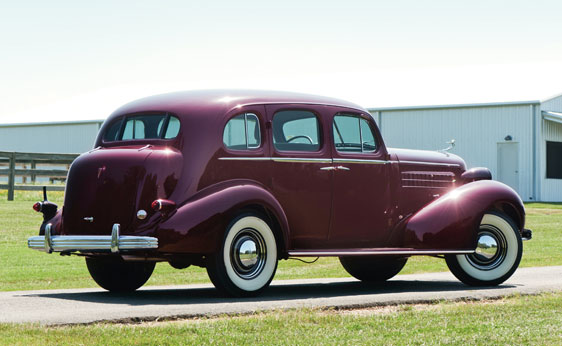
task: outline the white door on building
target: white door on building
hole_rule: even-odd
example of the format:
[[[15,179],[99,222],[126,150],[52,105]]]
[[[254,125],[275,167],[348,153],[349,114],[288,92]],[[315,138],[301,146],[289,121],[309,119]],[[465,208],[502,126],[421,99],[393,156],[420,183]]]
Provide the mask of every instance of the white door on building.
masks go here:
[[[497,143],[498,165],[498,175],[497,180],[502,182],[511,187],[518,192],[519,190],[519,170],[518,149],[519,143],[514,142]]]

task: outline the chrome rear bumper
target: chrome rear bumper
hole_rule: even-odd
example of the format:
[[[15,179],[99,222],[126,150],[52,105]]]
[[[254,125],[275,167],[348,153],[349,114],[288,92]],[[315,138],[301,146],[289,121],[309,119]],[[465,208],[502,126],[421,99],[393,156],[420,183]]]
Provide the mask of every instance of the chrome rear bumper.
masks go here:
[[[124,250],[149,250],[158,248],[158,239],[154,237],[140,236],[120,236],[120,224],[113,224],[112,236],[51,236],[52,224],[47,224],[45,228],[45,236],[36,236],[28,238],[28,247],[35,250],[43,251],[47,253],[69,251],[103,251],[108,250],[114,253]]]

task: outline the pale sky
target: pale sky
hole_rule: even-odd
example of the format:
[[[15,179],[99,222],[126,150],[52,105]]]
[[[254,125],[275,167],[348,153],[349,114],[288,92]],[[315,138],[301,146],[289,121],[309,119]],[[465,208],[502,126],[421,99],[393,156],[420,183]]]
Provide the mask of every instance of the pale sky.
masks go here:
[[[274,1],[12,1],[0,0],[0,123],[37,122],[104,119],[118,106],[134,99],[158,93],[181,90],[239,88],[284,90],[317,94],[345,99],[369,107],[531,100],[544,99],[562,92],[562,1],[487,1],[415,0],[372,1]]]

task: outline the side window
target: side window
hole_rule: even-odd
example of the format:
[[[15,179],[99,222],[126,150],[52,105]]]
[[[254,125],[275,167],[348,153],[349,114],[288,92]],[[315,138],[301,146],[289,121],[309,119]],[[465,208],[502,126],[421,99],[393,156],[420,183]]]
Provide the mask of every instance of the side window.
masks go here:
[[[349,114],[339,114],[334,117],[333,126],[333,130],[334,144],[337,151],[344,152],[372,152],[376,151],[376,143],[374,133],[368,121],[357,115]]]
[[[288,110],[286,111],[280,111],[275,114],[273,118],[273,142],[276,149],[280,151],[318,151],[320,148],[320,136],[318,120],[313,112],[301,110]]]
[[[259,147],[261,143],[261,136],[260,132],[259,121],[256,115],[252,113],[246,113],[235,116],[228,121],[224,129],[223,136],[223,143],[227,148],[237,150],[254,149]]]

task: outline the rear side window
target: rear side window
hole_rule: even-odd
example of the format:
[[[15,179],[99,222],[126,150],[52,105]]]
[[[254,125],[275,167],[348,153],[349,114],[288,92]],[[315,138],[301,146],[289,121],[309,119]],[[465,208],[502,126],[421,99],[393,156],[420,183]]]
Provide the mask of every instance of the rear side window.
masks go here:
[[[318,151],[320,148],[320,130],[317,118],[315,114],[309,111],[301,110],[288,110],[277,112],[273,118],[273,140],[275,148],[280,151]]]
[[[237,150],[255,149],[260,147],[261,141],[261,137],[258,117],[252,113],[245,113],[236,116],[230,119],[225,126],[223,134],[223,142],[226,147],[230,149]]]
[[[128,116],[115,120],[106,131],[103,138],[105,142],[127,140],[150,139],[174,139],[179,133],[180,123],[177,117],[166,114],[145,114],[141,115]]]
[[[368,121],[358,115],[350,114],[339,114],[334,117],[333,126],[333,131],[334,143],[337,151],[344,152],[372,152],[376,151],[376,145],[374,133]]]

